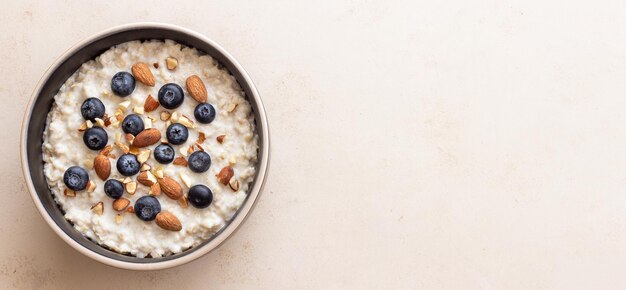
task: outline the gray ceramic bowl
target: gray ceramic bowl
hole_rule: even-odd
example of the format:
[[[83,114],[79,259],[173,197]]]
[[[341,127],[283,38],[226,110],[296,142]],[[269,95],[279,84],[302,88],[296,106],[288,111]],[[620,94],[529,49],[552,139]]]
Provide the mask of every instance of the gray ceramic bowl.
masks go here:
[[[230,54],[217,44],[199,33],[173,25],[154,23],[136,23],[113,28],[93,36],[77,44],[61,56],[44,75],[35,89],[26,110],[22,125],[21,142],[21,156],[23,171],[29,191],[38,210],[53,230],[72,247],[89,257],[106,264],[124,269],[147,270],[168,268],[186,263],[198,258],[216,248],[221,244],[246,220],[258,199],[264,184],[268,167],[269,155],[269,131],[264,107],[252,80],[241,66]],[[227,225],[210,239],[200,245],[178,254],[160,258],[140,258],[119,254],[102,247],[81,235],[63,216],[62,212],[54,201],[45,179],[43,171],[42,150],[42,137],[48,112],[52,105],[54,96],[66,79],[78,69],[81,64],[99,55],[112,46],[132,40],[148,40],[151,39],[170,39],[204,52],[216,59],[234,75],[245,92],[254,112],[259,139],[259,146],[257,171],[245,202]]]

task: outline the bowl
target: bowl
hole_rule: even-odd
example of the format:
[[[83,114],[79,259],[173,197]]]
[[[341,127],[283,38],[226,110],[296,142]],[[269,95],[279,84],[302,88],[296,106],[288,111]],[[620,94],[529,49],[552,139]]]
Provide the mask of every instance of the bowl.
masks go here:
[[[23,172],[29,192],[38,210],[50,227],[69,245],[83,254],[95,260],[114,267],[136,270],[152,270],[168,268],[184,264],[196,259],[217,248],[238,229],[250,214],[259,198],[266,178],[269,160],[269,133],[266,115],[261,99],[253,82],[241,65],[224,49],[215,42],[196,32],[174,25],[158,23],[134,23],[112,28],[85,39],[68,50],[51,66],[38,83],[27,106],[22,125],[20,147]],[[227,69],[238,81],[251,105],[255,118],[259,142],[257,171],[249,190],[245,201],[229,222],[217,233],[199,245],[177,254],[155,258],[140,258],[122,254],[109,250],[86,238],[65,219],[61,210],[55,202],[43,172],[42,143],[47,115],[52,106],[54,96],[62,85],[83,63],[96,57],[114,45],[134,40],[150,40],[152,39],[170,39],[182,44],[195,48],[211,56]]]

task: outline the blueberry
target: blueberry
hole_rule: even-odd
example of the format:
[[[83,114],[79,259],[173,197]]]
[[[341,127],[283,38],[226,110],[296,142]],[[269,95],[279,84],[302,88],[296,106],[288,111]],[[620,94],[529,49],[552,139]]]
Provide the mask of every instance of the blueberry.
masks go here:
[[[197,121],[204,124],[208,124],[212,122],[215,118],[216,114],[215,108],[210,104],[205,103],[201,103],[196,106],[194,111],[194,115]]]
[[[63,181],[68,188],[75,191],[79,191],[85,189],[89,180],[89,176],[87,172],[84,168],[77,166],[72,166],[66,170],[63,177]]]
[[[168,164],[172,162],[174,160],[175,154],[173,147],[168,144],[159,144],[154,150],[154,157],[159,163],[164,164]]]
[[[151,221],[156,218],[157,214],[161,212],[161,207],[160,203],[156,197],[150,196],[143,196],[136,201],[134,207],[135,213],[140,220],[147,221]]]
[[[86,130],[83,136],[83,140],[85,144],[89,149],[94,150],[100,150],[104,148],[107,144],[108,140],[108,135],[105,130],[99,127],[93,127]]]
[[[174,109],[178,107],[183,103],[183,99],[184,95],[183,90],[180,86],[174,83],[170,83],[163,85],[160,89],[158,93],[158,98],[159,102],[164,108],[169,109]]]
[[[125,97],[129,95],[134,91],[135,87],[135,79],[130,73],[121,71],[115,74],[111,81],[111,90],[117,95],[121,97]]]
[[[103,103],[99,99],[95,98],[87,98],[81,106],[81,113],[84,119],[93,121],[97,118],[102,118],[105,113],[105,107]]]
[[[142,119],[142,118],[135,114],[131,114],[127,116],[126,116],[122,122],[122,128],[125,133],[129,133],[135,136],[144,130],[144,123]]]
[[[119,198],[123,195],[124,191],[124,187],[123,183],[117,180],[113,179],[110,179],[105,182],[104,187],[104,191],[106,195],[114,199],[118,199]]]
[[[213,199],[213,195],[211,190],[207,186],[199,184],[201,185],[195,185],[190,188],[188,195],[188,200],[194,207],[199,208],[204,208],[208,207],[211,203]]]
[[[124,154],[117,160],[117,164],[116,165],[117,169],[120,173],[121,174],[125,176],[130,176],[134,175],[138,173],[140,169],[140,165],[135,155],[131,154]]]
[[[188,161],[188,165],[189,167],[193,172],[200,173],[204,172],[208,170],[211,164],[211,158],[209,154],[203,151],[196,151],[189,156]]]
[[[184,126],[180,124],[176,123],[175,124],[171,124],[166,130],[166,136],[169,142],[170,143],[174,145],[179,145],[184,143],[188,138],[188,129]]]

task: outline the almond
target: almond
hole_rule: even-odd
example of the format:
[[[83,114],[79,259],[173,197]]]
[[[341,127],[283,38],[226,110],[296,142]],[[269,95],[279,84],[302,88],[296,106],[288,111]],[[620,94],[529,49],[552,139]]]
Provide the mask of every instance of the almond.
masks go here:
[[[118,213],[115,217],[115,221],[118,225],[119,224],[123,221],[123,215],[119,214]]]
[[[139,63],[135,63],[131,68],[131,71],[134,77],[140,82],[146,85],[151,87],[155,86],[155,80],[153,75],[149,67],[146,63],[141,62],[137,62]]]
[[[78,129],[79,132],[82,132],[87,130],[87,123],[85,122],[83,123],[82,123],[80,127]]]
[[[89,180],[87,185],[86,192],[91,193],[93,193],[95,190],[97,185],[96,184],[96,183],[90,180]]]
[[[103,119],[99,118],[95,118],[95,120],[96,124],[100,127],[105,127],[105,124]]]
[[[140,115],[143,115],[145,112],[144,108],[142,106],[138,106],[133,108],[133,112]]]
[[[68,188],[67,187],[64,191],[64,195],[70,197],[74,197],[76,196],[76,192]]]
[[[233,178],[234,179],[231,179],[229,183],[229,187],[234,191],[238,191],[240,187],[239,182],[237,179]]]
[[[157,69],[159,68],[159,64],[160,63],[156,62],[154,64],[153,62],[153,67]]]
[[[182,197],[183,195],[183,190],[180,184],[172,178],[166,176],[159,180],[158,179],[158,184],[159,184],[162,192],[172,199],[176,200]]]
[[[227,112],[229,112],[229,113],[234,111],[237,108],[238,104],[230,103],[232,104],[229,104],[227,108]]]
[[[200,144],[204,143],[205,139],[206,141],[206,137],[205,133],[201,132],[199,132],[198,139],[196,143]]]
[[[138,175],[137,180],[138,182],[146,186],[151,186],[158,182],[157,181],[156,177],[149,171],[143,171]]]
[[[130,182],[126,183],[125,184],[125,190],[131,195],[132,195],[136,192],[137,188],[137,183],[133,181]]]
[[[99,154],[102,155],[108,156],[110,153],[113,147],[113,146],[109,144],[110,145],[106,145],[105,148],[102,149]]]
[[[99,215],[102,215],[104,211],[104,209],[103,202],[98,202],[98,203],[92,206],[91,209],[93,212]]]
[[[180,171],[179,176],[184,185],[188,188],[190,188],[192,184],[191,185],[191,181],[187,175],[181,172]]]
[[[119,198],[113,201],[112,206],[114,210],[118,211],[122,211],[126,209],[129,205],[130,204],[130,200],[127,199],[122,197],[123,198]]]
[[[179,231],[183,228],[182,227],[180,220],[175,216],[171,213],[167,211],[163,211],[156,215],[156,224],[163,229],[171,231]]]
[[[168,121],[170,119],[171,115],[172,114],[167,111],[162,111],[160,114],[160,119],[163,121]]]
[[[146,162],[149,158],[150,156],[151,150],[147,149],[148,150],[141,150],[137,155],[137,159],[140,164],[142,164]]]
[[[129,133],[126,133],[124,136],[126,141],[127,141],[132,144],[133,140],[134,142],[135,136]]]
[[[173,70],[177,67],[178,63],[177,59],[172,57],[168,57],[167,59],[166,57],[166,66],[169,70]]]
[[[188,128],[193,128],[195,127],[194,123],[190,118],[185,115],[181,115],[179,119],[178,117],[177,123],[181,124]]]
[[[133,206],[129,206],[126,210],[126,212],[130,213],[134,213],[135,211]]]
[[[188,165],[188,161],[183,157],[182,156],[178,156],[173,160],[173,164],[176,165],[186,166]]]
[[[131,145],[129,148],[129,153],[133,154],[134,155],[139,155],[141,153],[140,149],[136,147]]]
[[[188,198],[186,194],[185,196],[184,196],[178,200],[178,202],[182,208],[187,208],[188,206]]]
[[[202,151],[206,151],[204,149],[200,144],[196,143],[195,146],[198,147],[198,150]]]
[[[101,180],[105,180],[110,176],[111,170],[111,166],[110,161],[106,155],[99,155],[95,157],[94,162],[94,169],[96,173]]]
[[[151,186],[150,185],[150,189],[149,194],[156,196],[159,196],[161,192],[160,184],[156,183]]]
[[[201,103],[205,103],[207,99],[207,91],[205,86],[201,79],[196,75],[191,75],[193,76],[188,77],[186,81],[186,86],[187,90],[192,97],[197,101]]]
[[[226,136],[227,135],[220,135],[216,137],[217,142],[221,144],[223,143]]]
[[[225,166],[216,176],[218,180],[218,181],[224,185],[228,185],[228,184],[230,180],[233,176],[234,175],[234,171],[232,167],[230,166]]]
[[[129,153],[130,150],[128,146],[120,142],[115,142],[114,144],[120,148],[125,154]]]
[[[155,110],[159,107],[159,103],[152,95],[148,95],[144,103],[144,111],[147,112],[151,112]]]
[[[154,128],[149,128],[151,129],[146,129],[139,133],[135,138],[132,144],[135,147],[140,147],[138,148],[149,146],[154,144],[158,142],[161,138],[161,134],[159,130]]]

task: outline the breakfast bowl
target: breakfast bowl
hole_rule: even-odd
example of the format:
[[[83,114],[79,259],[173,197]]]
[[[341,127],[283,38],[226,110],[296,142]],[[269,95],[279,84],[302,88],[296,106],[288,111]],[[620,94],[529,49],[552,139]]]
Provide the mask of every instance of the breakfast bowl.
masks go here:
[[[219,246],[234,233],[249,216],[260,196],[267,174],[269,159],[269,133],[266,115],[261,99],[251,79],[239,63],[223,48],[208,38],[196,32],[173,25],[157,23],[135,23],[112,28],[90,37],[74,46],[66,52],[51,66],[38,83],[27,106],[22,125],[20,149],[23,172],[29,192],[39,212],[55,233],[76,250],[93,259],[108,265],[120,268],[135,270],[153,270],[169,268],[187,263],[206,254]],[[49,124],[48,115],[54,107],[55,97],[79,68],[111,48],[132,41],[170,41],[197,50],[200,54],[210,56],[219,67],[227,71],[232,77],[246,102],[245,109],[249,109],[252,126],[255,130],[255,162],[246,186],[242,186],[243,196],[239,205],[217,230],[198,244],[166,255],[139,256],[117,251],[102,245],[77,230],[77,226],[68,220],[63,209],[57,202],[48,182],[45,170],[44,149],[46,128]],[[199,145],[196,150],[205,151]],[[100,215],[102,212],[102,202],[100,202]],[[158,64],[154,62],[154,67],[158,69]],[[236,109],[236,105],[228,110]],[[232,188],[232,183],[227,184]]]

